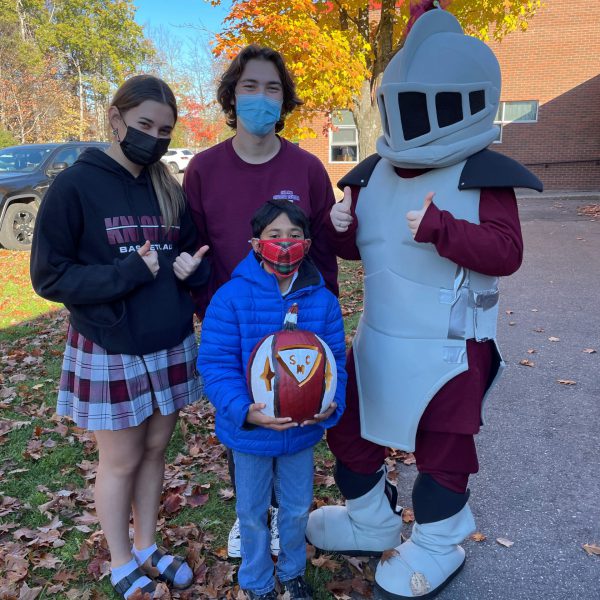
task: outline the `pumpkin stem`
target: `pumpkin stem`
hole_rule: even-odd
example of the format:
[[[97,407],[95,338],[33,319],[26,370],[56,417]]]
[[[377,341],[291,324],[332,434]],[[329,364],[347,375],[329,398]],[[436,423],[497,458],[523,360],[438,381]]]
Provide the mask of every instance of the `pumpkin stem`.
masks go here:
[[[297,320],[298,306],[295,302],[289,309],[285,317],[284,322],[284,330],[295,330],[297,326]]]

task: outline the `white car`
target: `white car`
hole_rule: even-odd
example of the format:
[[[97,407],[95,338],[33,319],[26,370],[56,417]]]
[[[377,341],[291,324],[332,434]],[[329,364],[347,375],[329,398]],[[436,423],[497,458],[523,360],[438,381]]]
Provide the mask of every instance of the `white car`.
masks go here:
[[[191,150],[184,148],[170,148],[161,159],[168,167],[172,174],[177,174],[185,170],[189,162],[194,155],[194,154]]]

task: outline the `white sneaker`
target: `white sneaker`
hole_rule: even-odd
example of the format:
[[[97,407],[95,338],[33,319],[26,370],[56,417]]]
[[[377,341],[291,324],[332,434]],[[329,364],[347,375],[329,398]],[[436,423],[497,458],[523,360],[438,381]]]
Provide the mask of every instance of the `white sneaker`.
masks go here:
[[[280,544],[278,524],[278,508],[272,506],[269,508],[270,518],[270,526],[271,540],[270,544],[271,554],[274,556],[278,556],[280,549]]]
[[[241,558],[241,544],[240,523],[237,517],[230,531],[228,537],[228,556],[232,558]]]
[[[239,519],[236,519],[228,535],[228,556],[232,558],[241,558],[241,539]],[[270,515],[270,526],[271,540],[270,544],[271,554],[275,556],[279,555],[280,547],[278,521],[278,508],[274,507],[270,507],[269,511]]]

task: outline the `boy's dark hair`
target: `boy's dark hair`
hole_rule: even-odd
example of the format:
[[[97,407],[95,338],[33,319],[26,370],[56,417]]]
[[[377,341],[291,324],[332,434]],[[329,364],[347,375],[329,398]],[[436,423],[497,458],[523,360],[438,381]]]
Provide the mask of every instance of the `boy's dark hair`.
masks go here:
[[[282,214],[286,214],[293,225],[302,228],[305,239],[310,239],[310,227],[308,218],[303,210],[292,202],[284,199],[273,199],[268,201],[256,211],[251,220],[252,234],[254,238],[259,238],[266,227]]]
[[[278,72],[281,81],[283,94],[283,101],[281,109],[281,116],[275,127],[276,132],[282,131],[284,125],[285,117],[297,106],[304,102],[296,96],[295,84],[281,54],[270,48],[252,44],[244,48],[231,63],[221,78],[217,91],[217,99],[225,114],[227,125],[234,129],[238,128],[235,107],[235,88],[248,61],[255,59],[269,61],[273,63]]]

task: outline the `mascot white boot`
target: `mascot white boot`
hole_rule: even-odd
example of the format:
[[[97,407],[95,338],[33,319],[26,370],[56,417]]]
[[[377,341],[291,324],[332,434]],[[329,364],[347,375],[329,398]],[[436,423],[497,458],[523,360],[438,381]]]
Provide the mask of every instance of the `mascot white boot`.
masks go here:
[[[396,506],[397,490],[386,478],[386,469],[382,468],[372,479],[354,474],[354,480],[361,479],[364,485],[354,486],[354,494],[341,482],[340,471],[343,467],[338,465],[336,479],[346,498],[345,506],[323,506],[310,514],[305,537],[316,547],[349,555],[365,555],[378,556],[385,550],[399,544],[401,540],[402,519]],[[366,489],[374,483],[373,487]]]
[[[469,507],[465,505],[461,511],[450,517],[438,522],[423,524],[415,523],[409,540],[396,549],[397,554],[378,565],[376,572],[376,584],[386,597],[397,598],[430,597],[441,590],[460,571],[465,561],[465,552],[458,544],[475,529],[475,523]]]

